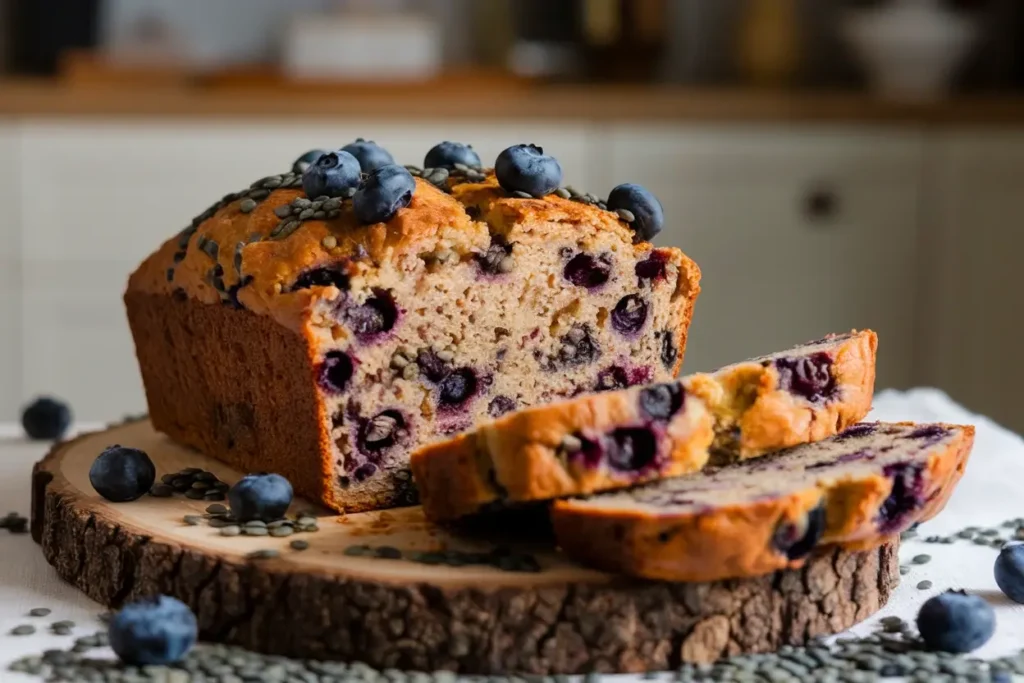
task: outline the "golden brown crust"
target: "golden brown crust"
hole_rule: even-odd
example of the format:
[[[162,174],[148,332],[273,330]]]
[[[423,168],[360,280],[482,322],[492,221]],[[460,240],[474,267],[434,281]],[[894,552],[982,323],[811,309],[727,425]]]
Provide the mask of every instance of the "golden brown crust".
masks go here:
[[[925,505],[904,520],[901,528],[881,534],[875,521],[883,503],[892,491],[893,479],[879,474],[849,479],[823,480],[814,486],[768,499],[719,506],[696,514],[692,509],[657,511],[648,507],[624,507],[610,508],[575,506],[572,501],[556,501],[552,508],[552,522],[559,545],[570,557],[590,566],[631,576],[674,581],[702,581],[755,576],[779,569],[801,567],[806,558],[792,559],[772,548],[771,541],[780,523],[797,523],[824,502],[826,527],[819,543],[861,549],[878,546],[903,529],[931,518],[941,510],[963,472],[973,446],[974,428],[966,425],[943,425],[958,431],[946,447],[930,453],[923,475]]]
[[[272,471],[286,476],[299,494],[320,501],[330,495],[331,466],[328,436],[322,431],[322,406],[312,383],[313,361],[301,338],[267,318],[246,311],[174,299],[166,296],[129,292],[124,297],[145,387],[150,417],[155,428],[176,440],[229,464],[243,472]]]
[[[638,389],[619,390],[531,408],[482,425],[464,437],[433,444],[413,453],[410,462],[427,516],[440,521],[472,514],[491,504],[544,500],[624,487],[645,481],[699,471],[709,462],[714,431],[730,433],[735,424],[741,428],[740,449],[730,455],[744,459],[805,442],[824,440],[863,418],[869,410],[874,387],[876,334],[871,330],[851,333],[829,349],[838,397],[832,401],[813,403],[797,398],[784,387],[774,364],[752,361],[739,363],[710,374],[697,374],[680,379],[687,392],[686,409],[669,422],[663,467],[640,476],[627,476],[604,469],[572,467],[559,448],[566,435],[604,433],[618,427],[634,426],[649,421],[638,411]]]
[[[211,270],[219,264],[224,288],[228,289],[250,276],[252,281],[238,290],[237,299],[249,311],[270,316],[287,327],[299,331],[307,320],[315,298],[338,296],[333,288],[290,290],[300,273],[325,264],[340,264],[349,275],[369,275],[385,262],[400,264],[403,260],[434,251],[440,246],[460,254],[485,251],[494,232],[519,241],[542,240],[551,232],[569,224],[582,235],[610,232],[631,245],[634,233],[616,214],[591,205],[550,195],[540,199],[509,198],[491,173],[483,183],[450,182],[450,195],[419,177],[411,203],[387,222],[360,226],[353,213],[350,200],[342,204],[338,218],[303,221],[298,229],[283,239],[272,239],[271,234],[282,221],[273,211],[305,195],[300,188],[275,189],[248,214],[241,211],[242,198],[228,202],[196,226],[183,250],[176,235],[144,261],[130,277],[127,291],[169,295],[180,289],[191,299],[210,304],[221,303],[224,294],[212,283]],[[694,301],[699,293],[700,268],[676,248],[662,249],[681,270],[676,290],[689,299],[680,331],[680,361]],[[217,244],[217,259],[196,245],[201,239]],[[650,251],[649,243],[636,243],[632,248],[637,255]],[[241,244],[240,263],[236,263],[235,250]],[[325,246],[324,238],[333,238],[333,246]],[[473,221],[467,209],[482,219]]]

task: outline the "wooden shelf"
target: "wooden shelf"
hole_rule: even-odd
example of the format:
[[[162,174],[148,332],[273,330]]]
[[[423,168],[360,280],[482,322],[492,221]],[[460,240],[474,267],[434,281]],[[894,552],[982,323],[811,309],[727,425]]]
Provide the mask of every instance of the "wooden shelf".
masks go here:
[[[36,81],[0,81],[0,116],[11,118],[70,117],[313,119],[336,120],[364,118],[385,119],[583,120],[592,121],[689,121],[707,123],[809,123],[818,122],[1003,125],[1024,124],[1024,96],[967,96],[935,102],[893,102],[854,92],[790,92],[645,86],[537,85],[513,81],[492,83],[475,80],[458,80],[427,85],[393,86],[335,85],[271,87],[243,80],[216,85],[152,84],[73,85]]]

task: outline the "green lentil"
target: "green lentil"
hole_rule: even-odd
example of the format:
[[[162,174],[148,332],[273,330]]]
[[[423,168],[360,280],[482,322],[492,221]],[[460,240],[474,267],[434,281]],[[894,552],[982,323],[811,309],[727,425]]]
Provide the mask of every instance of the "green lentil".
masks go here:
[[[275,549],[270,548],[253,551],[247,554],[246,558],[254,560],[272,559],[278,557],[280,553]]]
[[[33,635],[36,631],[36,627],[28,624],[18,625],[11,629],[10,634],[15,636],[28,635]]]
[[[183,519],[186,524],[192,526],[196,526],[202,523],[203,519],[200,515],[190,514],[189,515],[185,515]]]
[[[293,550],[302,551],[309,549],[309,544],[306,540],[296,539],[291,541],[289,545]]]
[[[914,564],[920,565],[925,564],[931,561],[931,556],[927,554],[921,554],[913,557],[911,561]]]
[[[156,497],[171,497],[175,490],[170,486],[164,483],[160,483],[153,486],[149,492],[149,495]]]
[[[29,610],[28,615],[34,617],[43,617],[47,616],[51,613],[51,609],[47,608],[33,608]]]
[[[922,590],[926,590],[932,588],[933,584],[931,580],[923,580],[916,585],[917,589]]]

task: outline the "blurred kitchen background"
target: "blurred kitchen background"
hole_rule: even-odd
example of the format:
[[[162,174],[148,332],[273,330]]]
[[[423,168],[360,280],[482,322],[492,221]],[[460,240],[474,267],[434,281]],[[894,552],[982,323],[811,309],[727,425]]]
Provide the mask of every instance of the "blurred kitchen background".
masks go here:
[[[568,183],[603,196],[620,181],[651,187],[664,204],[670,225],[656,241],[681,247],[702,266],[704,287],[694,319],[684,370],[697,371],[850,328],[874,328],[880,335],[878,387],[938,386],[966,405],[1024,431],[1024,365],[1019,360],[1024,314],[1024,7],[1018,0],[363,0],[0,0],[0,420],[15,420],[20,406],[39,393],[67,399],[80,419],[107,421],[146,407],[120,297],[128,274],[142,258],[220,196],[285,168],[310,147],[339,147],[359,136],[378,141],[402,163],[419,164],[432,144],[447,139],[472,143],[488,163],[509,143],[536,142],[561,160]]]

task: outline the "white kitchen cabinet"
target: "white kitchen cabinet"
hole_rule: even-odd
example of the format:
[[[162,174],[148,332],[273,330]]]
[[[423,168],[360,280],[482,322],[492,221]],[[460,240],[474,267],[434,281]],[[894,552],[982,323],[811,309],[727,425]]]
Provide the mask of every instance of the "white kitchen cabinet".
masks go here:
[[[919,327],[922,353],[918,370],[923,382],[937,384],[962,403],[1019,431],[1024,431],[1024,364],[1020,363],[1021,341],[1024,337],[1024,133],[1000,130],[938,133],[928,167],[928,202],[922,226],[922,290],[925,294]]]
[[[44,390],[69,402],[77,418],[92,421],[108,421],[145,410],[145,401],[122,299],[125,283],[134,263],[95,260],[87,262],[26,261],[24,265],[23,303],[21,317],[21,344],[23,351],[23,383],[27,390],[36,393]]]
[[[431,145],[446,139],[471,142],[488,165],[506,145],[537,140],[560,159],[567,177],[584,186],[589,181],[584,131],[574,126],[507,123],[473,126],[458,124],[387,124],[351,122],[335,126],[296,123],[233,125],[225,123],[97,123],[75,121],[25,125],[22,149],[24,206],[21,216],[23,257],[30,260],[88,261],[97,259],[138,261],[227,192],[239,190],[260,177],[289,169],[293,160],[312,147],[339,147],[359,136],[375,140],[390,150],[398,162],[420,164]]]
[[[391,151],[399,163],[421,164],[428,148],[445,139],[471,143],[488,165],[506,145],[537,141],[560,159],[567,178],[586,187],[589,172],[585,130],[570,125],[505,123],[471,126],[458,123],[387,124],[348,122],[337,126],[288,124],[233,125],[212,123],[100,123],[68,121],[25,125],[21,142],[21,174],[24,202],[16,230],[21,234],[20,257],[25,269],[20,331],[11,343],[23,346],[22,382],[28,392],[47,390],[69,401],[81,419],[108,420],[144,408],[143,392],[121,298],[127,277],[139,261],[225,193],[241,189],[262,176],[287,170],[294,159],[313,147],[339,147],[359,136],[374,139]]]
[[[19,255],[20,231],[18,221],[11,218],[17,216],[20,199],[20,185],[19,178],[20,156],[18,128],[16,123],[0,121],[0,181],[0,206],[4,207],[5,218],[0,220],[0,421],[12,420],[17,417],[20,405],[24,398],[21,391],[21,341],[19,331],[19,320],[21,300],[20,287],[21,272]]]
[[[726,363],[852,328],[872,328],[879,333],[878,387],[907,386],[912,380],[917,225],[924,151],[922,135],[910,129],[896,131],[835,128],[803,129],[689,127],[614,128],[608,135],[607,188],[621,182],[639,182],[653,191],[664,204],[668,226],[655,242],[680,247],[702,267],[702,291],[696,306],[685,362],[686,371],[708,370]]]

